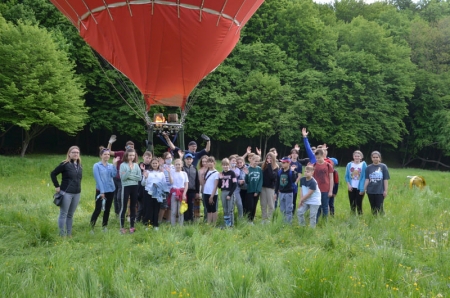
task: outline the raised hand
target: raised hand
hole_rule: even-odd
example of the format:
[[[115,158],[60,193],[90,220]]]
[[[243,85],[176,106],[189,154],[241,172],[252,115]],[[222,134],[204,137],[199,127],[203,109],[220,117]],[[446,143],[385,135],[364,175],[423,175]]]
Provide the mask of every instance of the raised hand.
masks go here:
[[[298,151],[300,151],[300,148],[298,144],[295,144],[294,149]]]
[[[111,144],[115,142],[116,140],[116,135],[111,135],[111,136],[108,142]]]
[[[308,136],[309,132],[307,132],[306,128],[302,128],[302,136],[306,138]]]
[[[246,151],[247,155],[251,153],[251,146],[248,146]]]
[[[256,146],[256,151],[257,155],[261,156],[261,150],[257,147]]]

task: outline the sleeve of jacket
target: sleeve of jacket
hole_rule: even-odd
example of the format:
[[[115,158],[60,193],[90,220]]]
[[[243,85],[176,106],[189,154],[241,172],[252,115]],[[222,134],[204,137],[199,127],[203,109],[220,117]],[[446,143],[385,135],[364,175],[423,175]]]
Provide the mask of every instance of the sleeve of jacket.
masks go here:
[[[100,171],[98,164],[96,162],[93,167],[93,173],[95,181],[99,188],[100,193],[104,194],[105,192],[105,188],[103,182],[101,178]]]
[[[360,192],[363,192],[364,190],[364,185],[366,177],[366,171],[367,165],[365,161],[363,161],[362,164],[361,176],[360,177],[358,190],[359,188]]]
[[[51,179],[55,188],[60,187],[60,185],[57,179],[57,175],[61,174],[64,170],[65,163],[60,163],[50,174]]]
[[[352,182],[351,181],[351,177],[350,170],[351,162],[349,162],[346,167],[345,177],[345,181],[348,183]]]
[[[313,153],[309,142],[307,137],[304,137],[303,140],[305,148],[305,150],[308,156],[310,164],[311,163],[316,163],[316,159],[314,153]]]
[[[199,175],[198,170],[196,170],[195,183],[195,189],[196,193],[199,193],[200,191],[200,186]]]

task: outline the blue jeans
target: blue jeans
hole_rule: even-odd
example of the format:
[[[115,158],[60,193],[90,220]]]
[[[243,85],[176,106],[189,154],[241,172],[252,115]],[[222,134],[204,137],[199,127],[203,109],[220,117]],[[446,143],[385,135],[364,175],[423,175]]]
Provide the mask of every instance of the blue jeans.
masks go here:
[[[328,192],[321,192],[321,205],[317,213],[317,223],[319,219],[319,218],[323,211],[323,217],[325,217],[325,219],[328,215],[329,207],[329,201]]]
[[[293,193],[280,193],[279,192],[278,197],[280,201],[280,211],[282,212],[284,219],[285,222],[290,223],[292,222],[292,218],[293,198]]]

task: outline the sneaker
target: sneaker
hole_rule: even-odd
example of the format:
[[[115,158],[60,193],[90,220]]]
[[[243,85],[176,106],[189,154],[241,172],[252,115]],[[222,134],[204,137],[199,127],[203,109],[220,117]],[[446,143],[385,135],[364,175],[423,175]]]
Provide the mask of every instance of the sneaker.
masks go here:
[[[102,232],[107,232],[108,231],[107,227],[103,227]]]
[[[130,228],[130,234],[133,234],[135,232],[135,228]]]
[[[120,231],[121,234],[126,234],[126,229],[125,228],[121,228]]]
[[[159,227],[154,227],[154,230],[157,231],[159,230]]]
[[[90,234],[93,235],[95,234],[93,229],[92,231],[91,229]]]

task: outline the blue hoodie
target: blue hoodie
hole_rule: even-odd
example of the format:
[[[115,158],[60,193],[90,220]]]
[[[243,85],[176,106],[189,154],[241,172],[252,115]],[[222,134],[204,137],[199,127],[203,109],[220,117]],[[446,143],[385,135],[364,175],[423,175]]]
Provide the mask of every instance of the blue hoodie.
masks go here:
[[[358,190],[361,192],[364,192],[365,174],[365,170],[367,166],[366,162],[365,161],[361,161],[362,166],[362,170],[360,174],[360,178],[358,186]],[[345,181],[348,183],[351,183],[351,175],[350,171],[351,165],[353,162],[349,162],[346,167],[345,177]]]

